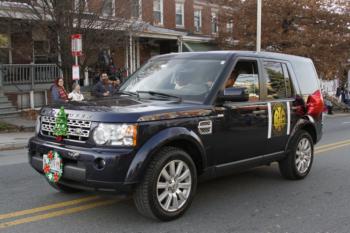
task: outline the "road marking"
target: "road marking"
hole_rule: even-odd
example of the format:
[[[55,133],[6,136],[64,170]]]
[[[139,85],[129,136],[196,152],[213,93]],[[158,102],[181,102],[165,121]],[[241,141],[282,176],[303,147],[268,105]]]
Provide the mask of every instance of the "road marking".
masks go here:
[[[334,143],[327,144],[325,145],[318,146],[314,149],[316,150],[319,150],[335,146],[341,145],[345,145],[350,144],[350,140],[343,140],[345,141],[341,141]]]
[[[20,218],[16,220],[0,223],[0,229],[2,229],[18,225],[52,218],[71,214],[80,212],[98,207],[116,203],[121,200],[101,200],[94,202],[75,207],[68,208],[60,210],[50,212],[33,216]],[[83,203],[100,199],[100,197],[96,196],[90,196],[68,201],[62,202],[50,205],[19,211],[14,212],[0,215],[0,220],[18,217],[26,215],[33,214],[65,207],[67,207]],[[315,154],[323,153],[332,150],[346,146],[350,146],[350,140],[345,140],[338,142],[319,146],[315,148]]]
[[[32,214],[49,210],[76,205],[82,203],[91,201],[99,199],[101,197],[95,196],[88,196],[90,197],[86,197],[68,201],[58,203],[50,205],[38,207],[36,208],[19,211],[14,212],[0,215],[0,220],[17,217],[25,215]]]
[[[350,146],[350,143],[344,143],[342,144],[331,146],[327,148],[321,149],[317,149],[315,150],[315,154],[323,153],[326,152],[336,149],[341,148],[346,146]]]
[[[101,201],[83,205],[81,206],[65,209],[52,212],[44,214],[42,214],[30,217],[23,218],[16,220],[8,222],[0,223],[0,229],[2,229],[26,223],[34,222],[47,219],[71,214],[80,212],[94,208],[107,205],[113,204],[119,201],[115,200],[108,200],[106,201]]]

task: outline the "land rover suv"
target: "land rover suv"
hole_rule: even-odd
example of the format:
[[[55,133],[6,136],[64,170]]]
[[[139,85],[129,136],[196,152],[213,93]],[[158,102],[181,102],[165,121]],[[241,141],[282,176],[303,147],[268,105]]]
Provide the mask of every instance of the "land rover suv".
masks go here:
[[[141,214],[164,221],[172,220],[182,215],[189,207],[194,198],[198,181],[204,179],[220,176],[244,169],[278,162],[280,171],[283,177],[293,180],[303,179],[309,174],[313,161],[314,145],[320,140],[322,133],[322,119],[323,103],[316,71],[312,61],[308,58],[267,52],[220,51],[216,52],[178,53],[158,56],[153,58],[127,79],[113,96],[81,102],[71,102],[64,104],[54,104],[42,108],[37,124],[36,134],[29,142],[29,162],[34,169],[45,176],[51,186],[61,191],[69,192],[79,190],[111,191],[133,195],[135,205]],[[63,124],[66,116],[66,133],[57,139],[55,129],[58,124]]]

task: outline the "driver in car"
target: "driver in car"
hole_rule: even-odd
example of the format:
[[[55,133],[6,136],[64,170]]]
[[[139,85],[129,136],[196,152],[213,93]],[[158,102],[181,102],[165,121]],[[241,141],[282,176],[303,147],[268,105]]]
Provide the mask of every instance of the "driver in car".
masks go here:
[[[188,76],[186,72],[179,72],[176,77],[175,80],[175,85],[174,89],[177,90],[187,89],[191,89],[195,88],[195,86],[192,82],[191,84],[191,78],[189,77]]]

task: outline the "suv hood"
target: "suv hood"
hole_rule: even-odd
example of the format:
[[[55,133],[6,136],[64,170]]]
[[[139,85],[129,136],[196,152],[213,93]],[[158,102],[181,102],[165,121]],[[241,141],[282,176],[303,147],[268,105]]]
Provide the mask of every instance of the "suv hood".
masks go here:
[[[137,122],[161,120],[190,117],[211,115],[212,110],[211,106],[207,106],[200,104],[184,102],[180,103],[173,101],[165,101],[161,100],[157,101],[147,99],[137,100],[133,98],[121,97],[117,97],[113,98],[109,98],[85,101],[83,102],[72,102],[61,104],[55,104],[42,108],[41,115],[55,117],[59,110],[63,106],[70,119],[88,120],[97,122],[116,123],[133,123]]]

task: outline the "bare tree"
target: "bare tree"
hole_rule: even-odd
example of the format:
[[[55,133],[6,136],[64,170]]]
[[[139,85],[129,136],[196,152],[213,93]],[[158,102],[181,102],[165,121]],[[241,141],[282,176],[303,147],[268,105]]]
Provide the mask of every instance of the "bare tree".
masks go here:
[[[350,68],[347,62],[350,57],[350,2],[346,0],[284,0],[283,2],[279,0],[263,0],[262,37],[262,49],[266,51],[282,52],[309,57],[313,59],[322,78],[328,79],[332,79],[336,77],[345,78],[346,71]],[[235,8],[232,15],[223,16],[221,23],[227,23],[228,20],[233,20],[234,24],[233,33],[221,33],[218,40],[222,47],[228,49],[244,49],[255,50],[256,32],[256,0],[247,0],[243,1],[237,0],[222,0],[224,5],[231,6]],[[235,43],[228,43],[234,39]]]
[[[132,20],[130,16],[132,0],[125,0],[121,1],[116,11],[113,5],[113,1],[107,0],[94,1],[80,0],[26,0],[21,6],[21,13],[24,19],[21,21],[21,25],[25,24],[28,27],[33,27],[40,28],[43,33],[46,33],[52,48],[52,52],[57,54],[57,64],[64,72],[66,76],[70,76],[71,67],[74,62],[71,52],[71,35],[79,33],[83,35],[83,55],[80,61],[81,68],[83,68],[96,62],[97,55],[101,48],[111,48],[124,46],[125,40],[125,36],[134,31],[141,30],[144,25],[136,20]],[[14,19],[18,13],[18,6],[14,4],[12,9],[8,11],[8,19]]]

